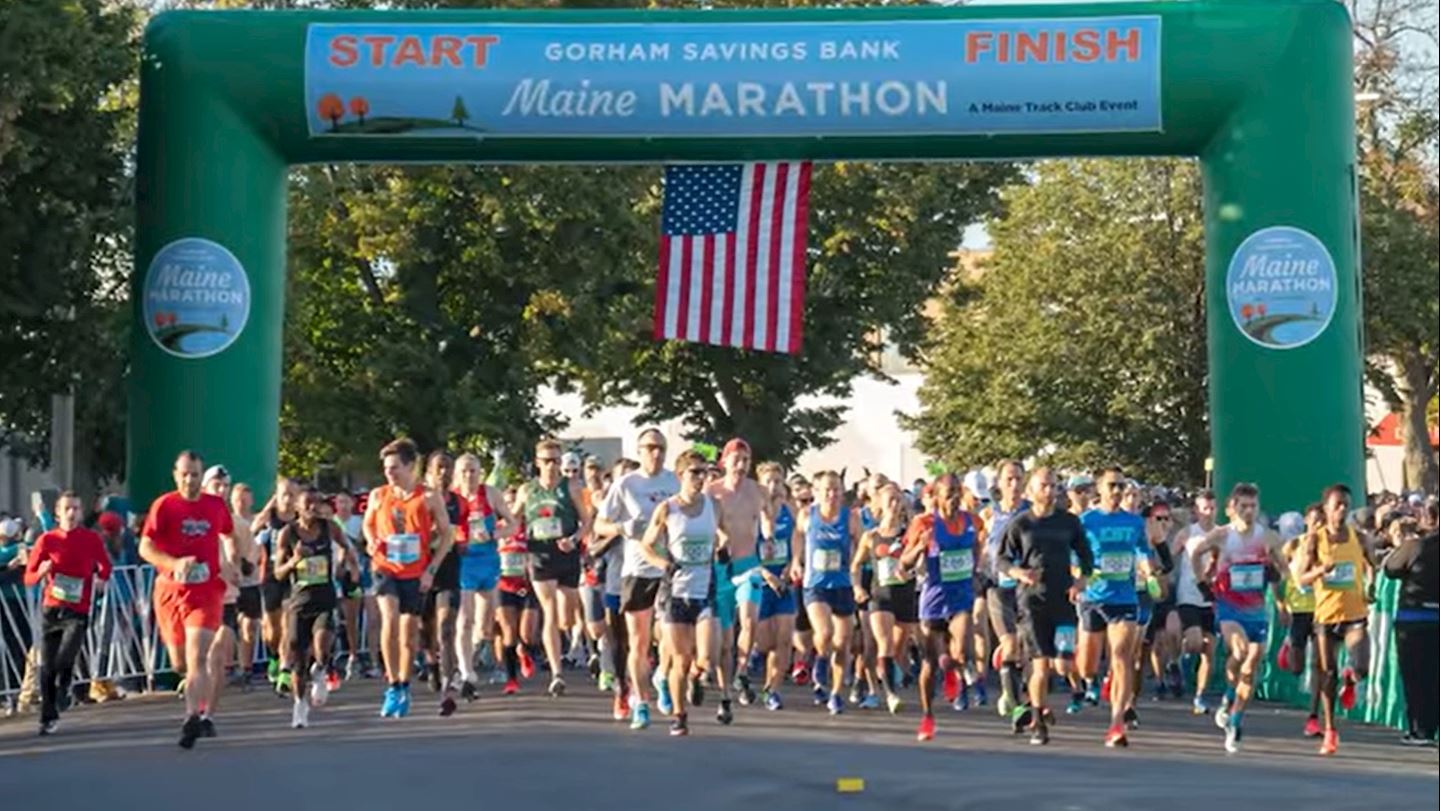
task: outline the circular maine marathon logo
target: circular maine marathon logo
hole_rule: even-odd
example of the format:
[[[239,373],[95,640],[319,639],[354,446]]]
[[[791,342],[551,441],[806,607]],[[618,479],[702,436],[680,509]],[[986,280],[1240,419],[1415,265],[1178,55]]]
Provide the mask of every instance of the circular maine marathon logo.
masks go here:
[[[241,264],[229,250],[215,242],[199,238],[183,238],[165,245],[152,259],[144,283],[143,317],[147,331],[159,347],[168,353],[182,358],[201,358],[216,354],[229,347],[244,329],[250,309],[250,293],[247,276]]]
[[[1289,226],[1273,226],[1256,231],[1243,241],[1231,259],[1226,276],[1226,296],[1231,316],[1239,330],[1252,341],[1267,348],[1288,349],[1309,343],[1326,329],[1335,311],[1337,295],[1337,282],[1334,262],[1325,246],[1309,232]]]

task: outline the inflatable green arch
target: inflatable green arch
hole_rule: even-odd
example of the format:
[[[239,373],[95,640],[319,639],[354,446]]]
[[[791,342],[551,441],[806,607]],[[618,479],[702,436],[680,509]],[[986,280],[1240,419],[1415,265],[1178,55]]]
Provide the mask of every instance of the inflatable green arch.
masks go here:
[[[225,462],[238,480],[262,483],[277,467],[288,166],[319,162],[619,162],[994,159],[1051,156],[1199,156],[1205,180],[1211,419],[1217,486],[1259,481],[1271,507],[1301,505],[1332,480],[1363,484],[1362,369],[1350,21],[1331,0],[1203,1],[1052,6],[645,12],[170,12],[157,16],[145,34],[142,70],[128,474],[130,493],[141,505],[169,487],[169,460],[184,447]]]

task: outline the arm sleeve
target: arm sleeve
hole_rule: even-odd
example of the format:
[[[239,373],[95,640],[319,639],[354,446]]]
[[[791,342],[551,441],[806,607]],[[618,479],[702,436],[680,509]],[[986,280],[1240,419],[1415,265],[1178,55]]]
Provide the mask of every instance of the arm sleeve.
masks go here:
[[[1386,575],[1394,579],[1402,579],[1407,576],[1417,557],[1420,549],[1420,541],[1412,540],[1406,542],[1386,556],[1383,563],[1383,568]],[[32,565],[36,559],[33,555],[31,559]],[[29,582],[28,569],[27,567],[27,582]]]

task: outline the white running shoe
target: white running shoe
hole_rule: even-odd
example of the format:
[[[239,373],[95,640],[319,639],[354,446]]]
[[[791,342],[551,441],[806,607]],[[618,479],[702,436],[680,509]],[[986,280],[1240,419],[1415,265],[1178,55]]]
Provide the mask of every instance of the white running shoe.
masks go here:
[[[324,706],[328,700],[329,690],[326,680],[327,676],[325,668],[318,663],[312,664],[309,673],[311,682],[310,689],[310,703],[317,707]]]
[[[309,703],[302,698],[298,698],[293,702],[292,719],[292,728],[297,729],[302,729],[308,727]]]

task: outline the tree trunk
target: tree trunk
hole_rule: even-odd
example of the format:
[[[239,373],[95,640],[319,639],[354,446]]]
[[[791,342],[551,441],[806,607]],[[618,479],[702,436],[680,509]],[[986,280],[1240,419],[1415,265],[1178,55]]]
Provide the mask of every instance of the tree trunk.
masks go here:
[[[1430,446],[1426,412],[1434,388],[1435,368],[1433,361],[1416,352],[1396,360],[1398,384],[1397,389],[1401,397],[1401,418],[1404,447],[1404,480],[1406,489],[1435,494],[1440,473],[1435,449]]]

